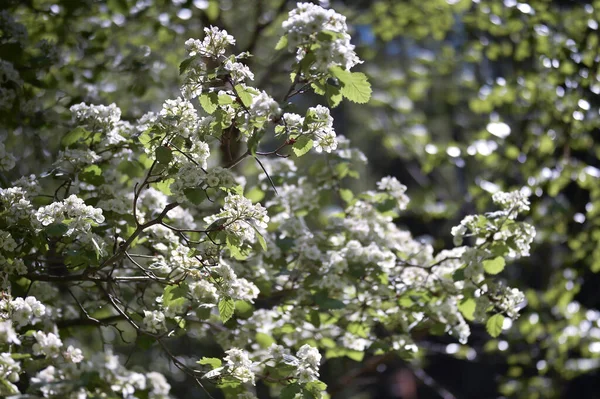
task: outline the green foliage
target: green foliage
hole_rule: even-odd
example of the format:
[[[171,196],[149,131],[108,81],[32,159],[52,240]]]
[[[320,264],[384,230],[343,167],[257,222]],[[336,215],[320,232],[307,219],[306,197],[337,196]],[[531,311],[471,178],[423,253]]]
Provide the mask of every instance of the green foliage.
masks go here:
[[[486,329],[490,336],[494,337],[498,337],[502,331],[503,324],[504,320],[504,316],[500,314],[496,314],[492,316],[491,316],[486,323]]]
[[[372,90],[365,74],[358,72],[350,72],[338,67],[333,67],[329,69],[333,76],[339,80],[341,88],[338,93],[332,95],[332,96],[341,94],[350,101],[362,104],[367,103],[370,99]]]
[[[219,301],[218,305],[218,309],[220,317],[222,322],[225,323],[233,316],[235,308],[235,302],[230,298],[224,298]]]

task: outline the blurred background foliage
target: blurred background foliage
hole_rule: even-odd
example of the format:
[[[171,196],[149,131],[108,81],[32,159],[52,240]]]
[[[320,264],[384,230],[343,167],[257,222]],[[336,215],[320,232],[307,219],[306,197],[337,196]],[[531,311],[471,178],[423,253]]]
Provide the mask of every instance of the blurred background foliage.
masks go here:
[[[526,291],[528,302],[520,318],[497,339],[490,339],[482,326],[474,325],[469,345],[459,345],[449,337],[424,334],[415,338],[423,350],[413,359],[365,356],[362,360],[345,358],[329,359],[321,370],[334,398],[545,398],[600,397],[600,277],[600,1],[568,0],[386,0],[321,1],[347,16],[354,29],[354,41],[375,93],[367,106],[345,102],[333,111],[337,132],[350,138],[369,158],[368,168],[353,183],[358,189],[372,188],[379,177],[391,174],[407,185],[412,202],[407,213],[397,222],[439,249],[452,247],[450,229],[466,215],[490,210],[490,192],[523,188],[531,192],[532,209],[528,220],[539,231],[530,255],[507,267],[502,276],[508,284]],[[0,75],[0,88],[16,92],[15,100],[0,107],[0,137],[20,161],[7,180],[42,171],[54,159],[60,136],[70,129],[69,106],[80,102],[118,104],[127,120],[137,118],[149,110],[158,111],[164,99],[178,96],[178,66],[184,55],[183,43],[188,37],[201,38],[203,27],[213,24],[226,29],[238,39],[237,51],[250,51],[256,86],[277,94],[289,77],[290,55],[274,52],[282,21],[295,3],[283,0],[4,0],[0,2],[0,59],[11,62],[21,74],[21,83]],[[174,393],[184,398],[203,397],[175,373]],[[206,356],[219,351],[195,339],[174,350],[185,353],[187,344],[199,347]],[[131,362],[152,362],[153,352],[135,352]],[[121,350],[132,351],[127,344],[121,342]]]

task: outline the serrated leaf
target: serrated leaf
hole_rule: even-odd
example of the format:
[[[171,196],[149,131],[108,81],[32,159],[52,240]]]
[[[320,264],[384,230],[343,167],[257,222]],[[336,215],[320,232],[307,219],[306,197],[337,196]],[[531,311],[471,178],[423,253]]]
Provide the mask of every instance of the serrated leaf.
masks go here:
[[[353,200],[354,196],[351,190],[347,189],[340,189],[339,193],[341,198],[347,203],[349,203]]]
[[[505,260],[503,257],[499,256],[493,259],[483,261],[483,266],[485,271],[489,274],[495,275],[503,271],[505,266]]]
[[[367,78],[363,73],[347,71],[340,67],[331,67],[330,70],[333,76],[337,78],[341,84],[341,94],[349,100],[358,103],[367,103],[370,99],[372,90]]]
[[[205,365],[209,365],[214,369],[220,367],[221,367],[222,363],[221,359],[215,358],[210,358],[204,357],[198,361],[197,362],[198,364]]]
[[[176,301],[180,302],[184,302],[189,291],[187,284],[181,284],[179,285],[171,285],[166,287],[163,294],[163,302],[162,302],[164,306],[168,306]]]
[[[326,93],[326,84],[322,82],[324,81],[322,80],[311,83],[311,87],[312,87],[314,92],[319,95],[325,95]]]
[[[59,237],[64,235],[68,230],[68,226],[63,223],[53,223],[49,225],[44,229],[46,233],[46,234],[52,237]]]
[[[303,390],[299,384],[290,384],[283,388],[280,393],[279,397],[282,399],[294,399],[298,393],[299,393]]]
[[[231,95],[227,94],[221,94],[217,96],[218,100],[218,104],[221,105],[228,105],[233,104],[234,100]]]
[[[494,338],[499,336],[502,331],[502,327],[505,319],[503,315],[501,314],[498,314],[491,316],[488,320],[486,324],[486,329],[490,336],[494,337]]]
[[[219,98],[217,93],[202,93],[199,98],[200,105],[207,113],[212,114],[215,112],[219,104]]]
[[[225,323],[232,317],[235,309],[235,302],[230,298],[224,298],[220,300],[218,304],[218,308],[220,316],[222,322]]]
[[[314,144],[312,139],[311,139],[307,136],[300,136],[293,145],[292,149],[296,156],[299,157],[304,155],[311,150]]]
[[[179,71],[180,75],[184,73],[190,67],[193,62],[195,58],[196,57],[190,57],[181,62],[179,66]]]
[[[326,90],[325,94],[328,104],[331,108],[334,108],[338,106],[342,99],[342,92],[340,88],[329,84],[326,85]]]
[[[172,195],[172,193],[170,189],[170,185],[175,181],[174,178],[170,178],[159,182],[155,183],[154,184],[157,190],[161,191],[163,194],[168,195]]]
[[[68,133],[63,136],[61,140],[61,142],[62,146],[67,147],[68,147],[76,143],[90,133],[87,130],[82,127],[76,127],[76,128],[72,130]]]
[[[474,314],[476,306],[476,303],[474,299],[470,298],[465,298],[459,303],[458,308],[459,310],[467,320],[472,321],[474,320]]]
[[[253,97],[251,93],[246,90],[240,85],[236,85],[235,87],[235,91],[245,107],[249,107],[251,106]]]
[[[287,47],[288,41],[287,35],[283,35],[278,41],[275,47],[275,50],[281,50]]]
[[[185,196],[192,204],[197,205],[201,204],[202,202],[208,198],[205,190],[204,190],[200,188],[185,188],[184,191]]]
[[[156,148],[155,153],[157,161],[162,164],[169,164],[173,158],[173,156],[172,152],[168,147],[164,146],[160,146]]]
[[[312,381],[306,384],[305,388],[315,394],[319,394],[326,391],[327,387],[327,384],[319,380],[315,380],[317,381]]]

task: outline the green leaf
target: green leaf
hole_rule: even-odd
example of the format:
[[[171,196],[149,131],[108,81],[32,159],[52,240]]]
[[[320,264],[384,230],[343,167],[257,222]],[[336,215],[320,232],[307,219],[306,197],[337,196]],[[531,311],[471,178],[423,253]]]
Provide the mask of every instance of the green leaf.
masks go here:
[[[267,251],[267,245],[265,239],[262,235],[257,232],[256,236],[258,241],[261,246],[261,248],[265,251]]]
[[[297,157],[300,157],[306,154],[313,146],[313,140],[311,139],[307,136],[300,136],[293,145],[292,148],[293,151]]]
[[[221,359],[215,358],[210,358],[204,357],[198,361],[197,362],[198,364],[205,365],[209,365],[214,369],[220,367],[221,367],[222,363]]]
[[[461,269],[457,269],[452,275],[452,278],[454,282],[460,281],[464,281],[465,279],[465,273],[464,268],[459,268]]]
[[[472,321],[474,320],[474,314],[476,306],[476,303],[474,299],[470,298],[465,298],[459,303],[458,308],[459,310],[467,320]]]
[[[64,235],[68,230],[68,226],[63,223],[53,223],[49,225],[44,229],[46,233],[46,234],[52,237],[59,237]]]
[[[235,302],[230,298],[224,298],[220,300],[218,304],[218,308],[220,316],[222,322],[225,323],[232,317],[235,309]]]
[[[170,185],[174,182],[174,178],[170,178],[159,182],[155,183],[154,184],[157,190],[161,191],[163,194],[168,195],[172,195],[172,193],[170,189]]]
[[[320,315],[319,311],[312,309],[310,312],[310,322],[317,328],[319,328],[321,326]]]
[[[165,146],[160,146],[156,148],[155,153],[157,161],[162,164],[169,164],[173,158],[172,150]]]
[[[260,141],[264,135],[265,131],[263,130],[256,130],[252,135],[248,141],[248,149],[250,152],[252,156],[256,156],[256,152],[258,148],[258,145]]]
[[[200,104],[205,111],[210,114],[214,113],[218,107],[219,103],[219,98],[217,93],[202,93],[199,98]]]
[[[329,298],[327,292],[323,291],[320,291],[313,296],[315,302],[321,310],[343,309],[346,305],[341,301],[333,298]]]
[[[498,314],[491,316],[488,320],[486,324],[486,329],[490,336],[494,337],[494,338],[499,336],[502,331],[502,328],[504,320],[504,316],[501,314]]]
[[[334,108],[338,106],[342,99],[342,92],[340,87],[337,87],[332,85],[328,83],[326,86],[325,94],[328,104],[331,108]]]
[[[253,98],[252,94],[245,89],[240,85],[236,85],[235,87],[235,91],[245,107],[250,107]]]
[[[163,294],[163,305],[166,306],[182,304],[187,300],[186,297],[188,295],[189,291],[187,284],[182,284],[178,285],[171,285],[166,287]]]
[[[297,384],[292,384],[288,385],[281,390],[279,397],[282,399],[294,399],[298,393],[299,393],[303,390],[302,389],[300,385],[296,383]]]
[[[493,259],[483,261],[483,266],[485,271],[489,274],[490,274],[494,275],[499,273],[502,272],[505,266],[505,260],[503,257],[499,256]]]
[[[84,182],[97,186],[104,184],[105,180],[102,176],[102,169],[97,165],[89,165],[82,170],[79,175],[80,179]]]
[[[349,203],[353,200],[354,196],[351,190],[347,189],[340,189],[339,193],[341,198],[347,203]]]
[[[192,204],[197,205],[201,204],[202,202],[208,198],[205,190],[204,190],[200,188],[188,188],[183,190],[186,197]]]
[[[339,80],[341,84],[341,94],[349,100],[358,103],[367,103],[370,99],[372,90],[367,78],[363,73],[347,71],[340,67],[333,67],[329,69],[333,76]]]
[[[309,391],[313,394],[318,397],[321,397],[321,394],[326,391],[327,387],[327,384],[319,380],[318,380],[307,383],[304,388]]]
[[[257,333],[256,336],[255,341],[264,349],[268,348],[273,344],[276,342],[270,335],[263,333]]]
[[[72,130],[68,133],[64,135],[61,141],[61,143],[64,147],[68,147],[76,143],[86,136],[90,134],[89,133],[88,131],[82,127],[76,127],[76,128]]]
[[[218,104],[221,105],[229,105],[234,103],[234,100],[231,95],[223,93],[225,94],[222,94],[218,95]]]
[[[279,51],[287,47],[288,42],[288,38],[287,35],[283,35],[278,41],[275,47],[275,50]]]
[[[179,66],[179,71],[180,75],[184,73],[190,67],[193,62],[195,58],[196,57],[190,57],[181,62]]]

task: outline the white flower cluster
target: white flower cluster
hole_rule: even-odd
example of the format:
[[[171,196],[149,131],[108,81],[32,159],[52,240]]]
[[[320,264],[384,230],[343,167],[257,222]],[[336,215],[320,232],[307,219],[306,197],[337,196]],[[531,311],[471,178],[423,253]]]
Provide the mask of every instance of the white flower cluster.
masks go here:
[[[300,364],[296,372],[296,376],[301,384],[317,380],[319,376],[318,370],[321,359],[321,355],[317,349],[307,344],[301,346],[296,355],[300,360]]]
[[[233,173],[228,169],[220,167],[215,167],[210,169],[205,177],[205,181],[208,186],[214,188],[221,187],[228,188],[232,187],[235,183],[235,179]]]
[[[202,141],[196,140],[193,144],[188,154],[197,163],[203,168],[206,169],[207,167],[207,162],[210,155],[210,148],[208,144]]]
[[[206,223],[213,223],[220,219],[223,227],[228,234],[232,234],[243,241],[254,242],[255,236],[255,229],[266,229],[269,221],[267,211],[260,203],[254,204],[248,199],[240,195],[234,194],[229,194],[225,199],[225,203],[219,214],[209,216],[204,219]]]
[[[523,292],[516,288],[505,288],[501,298],[502,298],[500,304],[498,305],[500,309],[506,313],[510,318],[515,319],[519,316],[519,311],[526,300]]]
[[[288,349],[281,345],[273,344],[268,348],[268,354],[276,363],[283,363],[288,366],[296,367],[294,373],[294,377],[297,378],[299,383],[303,384],[317,380],[319,376],[319,366],[322,357],[317,348],[311,346],[307,344],[302,345],[294,356],[290,354]]]
[[[386,176],[381,179],[377,184],[379,190],[388,192],[393,197],[397,200],[399,210],[405,210],[409,202],[409,197],[405,194],[407,187],[403,185],[394,177]]]
[[[316,147],[315,150],[320,153],[324,151],[328,153],[334,151],[337,147],[336,134],[333,128],[333,118],[331,117],[329,108],[319,105],[309,108],[305,120],[308,119],[308,123],[306,123],[303,129],[303,134],[306,134],[315,139],[316,143]]]
[[[70,363],[76,364],[82,362],[84,358],[83,353],[80,348],[76,348],[71,345],[70,344],[65,352],[63,352],[63,356],[66,361]]]
[[[216,272],[219,277],[221,277],[219,288],[225,296],[230,297],[235,300],[244,300],[253,303],[258,296],[260,292],[256,285],[244,278],[238,278],[231,266],[221,259],[220,265],[216,267]]]
[[[19,381],[19,375],[21,371],[20,362],[15,361],[12,357],[10,353],[0,353],[0,378],[14,383]]]
[[[70,109],[74,121],[79,124],[87,126],[91,131],[95,131],[97,129],[110,129],[120,120],[121,114],[121,110],[113,103],[107,106],[103,105],[90,105],[83,103],[72,105]]]
[[[189,57],[199,56],[204,57],[217,58],[225,54],[227,48],[230,46],[235,44],[235,40],[233,36],[229,35],[226,30],[222,30],[216,27],[213,26],[209,27],[205,27],[204,30],[205,36],[203,40],[189,39],[185,42],[185,47]]]
[[[235,44],[235,39],[224,30],[212,26],[204,29],[205,36],[203,40],[189,38],[185,43],[186,51],[191,63],[187,71],[181,90],[184,97],[190,99],[200,96],[203,90],[203,84],[208,80],[206,76],[207,71],[216,67],[222,63],[219,58],[223,56],[229,46]],[[253,75],[251,71],[241,63],[229,61],[229,65],[226,62],[225,69],[229,71],[233,79],[239,81],[245,78],[253,79]]]
[[[18,297],[12,300],[6,299],[2,299],[0,302],[0,311],[3,315],[2,318],[10,318],[15,323],[18,328],[29,324],[33,324],[40,320],[38,319],[46,314],[46,307],[32,295],[25,298]],[[8,329],[6,334],[9,334]]]
[[[259,94],[253,97],[252,102],[249,108],[250,116],[252,118],[258,118],[262,117],[267,119],[279,114],[280,110],[278,103],[270,96],[264,91],[261,91]]]
[[[93,151],[89,149],[77,149],[67,148],[67,149],[59,151],[58,155],[54,163],[54,166],[66,168],[72,168],[79,167],[87,165],[91,165],[100,160],[100,157]]]
[[[166,100],[159,114],[159,120],[166,126],[171,128],[176,133],[183,137],[187,137],[196,132],[197,128],[198,118],[197,112],[192,103],[184,98],[179,97],[176,99],[170,99]]]
[[[509,217],[513,219],[516,218],[517,214],[521,212],[529,211],[530,209],[529,205],[530,205],[528,197],[523,191],[516,190],[511,192],[498,192],[492,195],[492,201],[503,209],[509,212]]]
[[[10,233],[6,231],[0,230],[0,250],[10,252],[14,251],[17,247],[17,244]]]
[[[225,70],[229,71],[231,78],[234,83],[241,83],[247,79],[254,80],[254,75],[247,65],[239,62],[233,62],[228,59],[223,66]]]
[[[347,70],[362,62],[354,51],[355,46],[351,44],[351,38],[347,31],[346,17],[332,10],[327,10],[317,5],[310,3],[297,3],[297,7],[289,13],[289,17],[282,25],[288,37],[288,48],[291,52],[297,49],[297,58],[299,62],[306,55],[305,46],[318,43],[317,47],[313,48],[316,60],[314,66],[317,72],[326,73],[331,66],[340,66]],[[319,37],[319,33],[330,36],[329,40],[325,40]]]
[[[225,369],[228,374],[234,378],[244,383],[251,382],[254,386],[255,382],[255,375],[251,368],[253,367],[253,363],[249,358],[248,352],[238,348],[232,348],[224,352],[228,355],[224,359],[226,363],[225,365]]]
[[[191,294],[194,299],[198,303],[200,307],[213,307],[218,301],[218,293],[217,289],[214,284],[213,284],[207,280],[199,280],[189,284]]]
[[[16,333],[10,320],[5,321],[0,321],[0,344],[16,344],[20,346],[21,342]]]
[[[30,218],[33,207],[29,199],[29,193],[21,187],[10,187],[5,189],[0,188],[0,201],[7,211],[4,216],[8,223],[16,223],[21,220]]]
[[[56,334],[52,333],[45,333],[41,331],[36,331],[33,335],[36,341],[36,342],[33,346],[33,350],[35,354],[40,354],[44,355],[49,358],[57,357],[60,353],[60,349],[62,348],[63,344],[60,338]]]
[[[454,245],[458,246],[462,244],[465,235],[469,231],[475,236],[482,233],[486,224],[483,216],[479,215],[468,215],[460,222],[461,223],[457,226],[452,227],[451,232],[452,236],[454,237],[453,240]]]
[[[206,173],[203,168],[192,162],[184,162],[178,171],[173,182],[170,186],[171,191],[178,201],[182,202],[186,202],[185,190],[192,188],[199,188],[204,190],[208,188],[230,188],[235,184],[234,175],[227,169],[220,167],[216,167],[211,169]]]
[[[82,199],[73,194],[61,202],[56,202],[38,209],[35,214],[35,218],[40,222],[42,226],[47,226],[54,223],[59,223],[64,221],[68,221],[68,229],[66,233],[67,237],[77,233],[89,234],[93,223],[100,223],[104,222],[104,217],[101,209],[86,205]]]
[[[152,333],[158,333],[166,329],[165,322],[165,314],[162,312],[157,310],[153,311],[144,310],[144,317],[143,322],[146,330]]]

